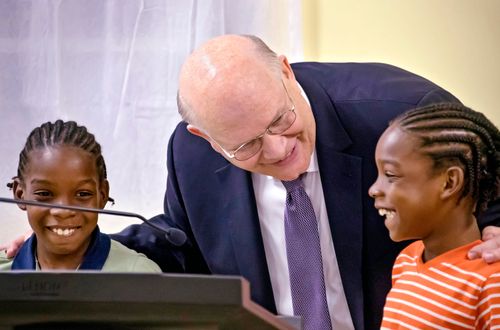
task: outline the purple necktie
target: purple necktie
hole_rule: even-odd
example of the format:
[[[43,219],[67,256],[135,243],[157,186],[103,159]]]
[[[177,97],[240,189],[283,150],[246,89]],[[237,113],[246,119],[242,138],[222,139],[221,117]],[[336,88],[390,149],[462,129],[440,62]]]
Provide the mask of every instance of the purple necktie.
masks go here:
[[[304,189],[300,176],[297,180],[289,181],[282,181],[287,191],[284,223],[285,227],[286,245],[294,314],[302,316],[305,330],[332,329],[327,303],[317,220],[310,200]]]

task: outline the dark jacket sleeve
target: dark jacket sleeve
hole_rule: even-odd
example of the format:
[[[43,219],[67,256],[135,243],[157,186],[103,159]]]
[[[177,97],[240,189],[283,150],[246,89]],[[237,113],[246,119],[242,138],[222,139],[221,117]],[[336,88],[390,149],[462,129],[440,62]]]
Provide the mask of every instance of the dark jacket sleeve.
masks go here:
[[[184,271],[190,273],[210,273],[210,272],[196,241],[192,230],[179,181],[179,176],[185,177],[193,174],[184,166],[175,166],[182,161],[177,158],[184,159],[186,154],[197,154],[198,152],[196,145],[202,140],[187,132],[186,123],[182,122],[177,126],[172,135],[169,142],[167,154],[167,168],[168,174],[166,191],[164,201],[164,217],[169,220],[170,225],[179,229],[185,232],[187,236],[187,242],[182,247],[182,258],[178,258]],[[182,171],[179,175],[179,167]]]
[[[435,89],[424,95],[417,105],[419,107],[426,106],[431,104],[440,103],[457,103],[461,104],[461,102],[454,96],[450,93],[436,86],[436,89]]]
[[[483,227],[490,226],[500,226],[500,199],[496,199],[488,204],[488,209],[478,216],[478,223],[481,230],[485,228]]]
[[[180,273],[185,271],[184,264],[184,258],[183,247],[177,247],[168,241],[164,233],[144,224],[134,225],[129,226],[119,233],[110,235],[111,238],[140,253],[144,254],[150,259],[156,262],[164,272]],[[166,228],[171,227],[168,215],[160,214],[148,220],[161,228]]]

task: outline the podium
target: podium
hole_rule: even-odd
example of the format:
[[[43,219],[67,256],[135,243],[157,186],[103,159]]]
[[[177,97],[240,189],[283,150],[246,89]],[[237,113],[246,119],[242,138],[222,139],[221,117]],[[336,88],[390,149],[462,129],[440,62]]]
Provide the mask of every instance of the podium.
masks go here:
[[[70,329],[117,330],[212,329],[298,329],[297,325],[277,317],[250,300],[250,285],[243,277],[229,276],[117,273],[89,272],[85,271],[73,272],[13,272],[0,272],[0,330],[52,330]]]

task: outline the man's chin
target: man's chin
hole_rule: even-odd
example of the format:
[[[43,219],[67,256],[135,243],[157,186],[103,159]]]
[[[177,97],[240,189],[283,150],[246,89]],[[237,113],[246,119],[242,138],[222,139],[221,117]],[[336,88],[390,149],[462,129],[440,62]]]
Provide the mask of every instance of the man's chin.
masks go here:
[[[280,164],[279,162],[274,164],[261,164],[257,166],[240,167],[250,172],[273,177],[278,180],[285,181],[289,181],[297,179],[300,175],[306,172],[309,165],[309,160],[305,161],[303,157],[297,157],[293,162],[286,164]]]
[[[303,173],[307,170],[307,167],[299,169],[290,169],[284,170],[280,168],[272,167],[274,168],[262,169],[262,171],[258,171],[257,173],[273,177],[274,178],[281,181],[291,181],[296,179]]]
[[[281,181],[291,181],[296,179],[303,173],[299,173],[295,174],[283,175],[279,177],[274,177],[277,179]]]

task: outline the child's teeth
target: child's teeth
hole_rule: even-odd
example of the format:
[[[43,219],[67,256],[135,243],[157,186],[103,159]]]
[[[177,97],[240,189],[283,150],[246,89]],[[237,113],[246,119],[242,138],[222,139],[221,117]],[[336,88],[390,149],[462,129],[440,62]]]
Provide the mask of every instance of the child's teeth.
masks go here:
[[[66,228],[66,229],[57,228],[53,228],[52,231],[56,234],[60,236],[69,236],[74,233],[75,229],[74,228],[70,229]]]
[[[395,211],[393,211],[385,209],[379,209],[378,212],[379,210],[379,215],[382,216],[386,216],[387,219],[392,219],[394,217],[395,213]]]

